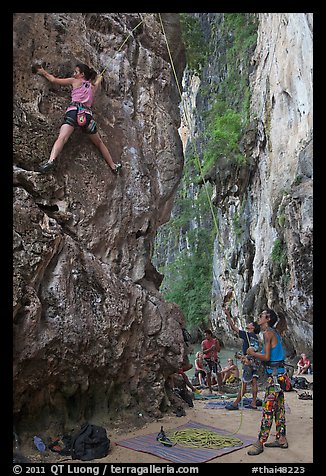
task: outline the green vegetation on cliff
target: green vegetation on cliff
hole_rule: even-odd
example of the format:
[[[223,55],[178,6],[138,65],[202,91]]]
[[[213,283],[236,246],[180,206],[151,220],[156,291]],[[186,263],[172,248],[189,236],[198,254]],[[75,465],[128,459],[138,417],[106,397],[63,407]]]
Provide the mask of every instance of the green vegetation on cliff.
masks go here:
[[[249,63],[256,41],[257,24],[255,15],[242,13],[226,13],[224,14],[180,14],[187,61],[188,70],[200,76],[201,82],[197,102],[201,106],[192,111],[197,124],[201,124],[196,133],[196,137],[186,147],[184,173],[170,222],[160,229],[157,236],[155,260],[160,271],[165,277],[162,284],[161,290],[167,300],[175,302],[181,306],[190,329],[208,325],[211,307],[212,271],[214,244],[216,233],[200,170],[205,174],[209,173],[219,162],[222,157],[229,166],[241,167],[246,166],[246,159],[240,145],[249,117]],[[234,225],[237,236],[242,232],[241,210],[240,206]],[[206,183],[211,197],[213,191],[213,185]]]

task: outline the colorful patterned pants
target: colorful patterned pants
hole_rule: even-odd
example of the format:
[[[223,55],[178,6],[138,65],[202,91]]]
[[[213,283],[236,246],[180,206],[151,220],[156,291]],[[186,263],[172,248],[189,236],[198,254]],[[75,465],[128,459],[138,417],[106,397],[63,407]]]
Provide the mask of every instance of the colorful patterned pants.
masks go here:
[[[260,430],[259,435],[259,439],[261,443],[265,443],[269,436],[273,421],[275,418],[276,430],[276,440],[281,436],[286,436],[286,421],[285,416],[284,395],[283,391],[275,392],[272,378],[268,378],[267,383],[267,387],[262,408],[263,413],[262,417]]]

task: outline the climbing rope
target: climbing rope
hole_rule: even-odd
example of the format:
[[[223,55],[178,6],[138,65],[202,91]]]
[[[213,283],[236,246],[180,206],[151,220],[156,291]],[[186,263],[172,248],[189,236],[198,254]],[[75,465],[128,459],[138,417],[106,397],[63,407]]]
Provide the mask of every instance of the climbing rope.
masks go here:
[[[145,18],[145,16],[143,17],[140,13],[140,16],[142,19],[130,32],[124,40],[117,51],[117,53],[119,53],[130,37],[137,28],[144,22]],[[109,65],[108,63],[100,74],[100,76],[103,76]]]
[[[238,438],[233,437],[226,435],[219,434],[215,432],[209,430],[196,428],[192,428],[188,429],[178,430],[168,435],[169,438],[173,443],[190,448],[196,448],[219,449],[232,446],[242,446],[243,441]]]

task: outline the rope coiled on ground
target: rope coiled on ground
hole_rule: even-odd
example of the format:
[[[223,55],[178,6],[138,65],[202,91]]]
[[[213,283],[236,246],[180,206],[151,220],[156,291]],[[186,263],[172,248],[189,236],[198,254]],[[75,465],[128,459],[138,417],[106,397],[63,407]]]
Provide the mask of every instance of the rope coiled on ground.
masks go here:
[[[235,438],[227,435],[223,435],[209,430],[196,428],[192,428],[188,429],[178,430],[168,435],[169,438],[172,442],[181,446],[196,448],[220,449],[225,447],[234,446],[242,446],[243,442],[239,438]]]

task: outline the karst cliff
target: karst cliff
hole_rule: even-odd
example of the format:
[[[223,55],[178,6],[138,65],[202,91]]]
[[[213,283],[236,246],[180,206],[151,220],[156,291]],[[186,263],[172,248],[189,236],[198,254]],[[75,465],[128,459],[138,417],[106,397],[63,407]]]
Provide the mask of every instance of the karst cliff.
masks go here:
[[[165,387],[167,377],[179,367],[185,357],[185,346],[182,333],[184,319],[177,305],[165,303],[158,290],[162,278],[151,263],[152,244],[157,228],[169,218],[175,192],[182,173],[183,157],[178,128],[180,123],[177,91],[160,22],[156,14],[146,14],[145,21],[135,28],[144,17],[137,14],[48,13],[42,14],[14,14],[14,260],[14,416],[17,427],[56,424],[60,427],[89,418],[96,412],[103,411],[116,416],[120,409],[136,414],[141,410],[152,416],[159,416],[169,405]],[[99,72],[106,70],[93,110],[102,139],[107,145],[115,162],[121,161],[123,168],[119,176],[115,176],[96,149],[80,131],[75,131],[63,150],[54,174],[40,175],[37,169],[48,157],[61,125],[65,109],[70,101],[70,88],[53,85],[40,76],[31,73],[34,62],[44,62],[49,72],[60,77],[71,77],[77,62],[86,63]],[[185,59],[180,36],[178,14],[162,14],[164,29],[171,46],[178,75],[181,79]]]
[[[312,13],[279,14],[275,13],[247,14],[246,22],[255,24],[257,37],[243,57],[228,59],[236,38],[227,28],[226,13],[194,13],[209,48],[200,73],[193,74],[187,67],[179,13],[125,13],[15,13],[13,22],[14,82],[13,124],[13,320],[14,332],[13,353],[14,423],[18,431],[56,427],[61,430],[101,414],[112,420],[140,414],[145,418],[158,418],[172,406],[168,377],[178,370],[187,357],[188,348],[183,337],[186,319],[179,306],[164,299],[161,287],[163,278],[154,259],[157,234],[179,210],[174,208],[186,160],[195,146],[202,153],[210,126],[202,118],[224,94],[236,110],[236,100],[249,93],[246,107],[247,125],[240,144],[241,162],[233,161],[223,152],[205,172],[218,225],[212,257],[213,275],[209,306],[211,323],[223,346],[236,343],[228,328],[222,307],[231,288],[233,292],[232,310],[241,326],[265,306],[274,308],[284,323],[284,340],[288,355],[313,351],[312,229],[313,170],[312,159]],[[104,76],[92,108],[98,129],[115,162],[122,162],[122,171],[116,176],[83,132],[76,130],[65,146],[52,173],[41,175],[38,167],[47,160],[62,123],[64,112],[70,101],[70,87],[56,86],[31,71],[34,63],[43,63],[48,72],[60,77],[71,76],[77,63],[86,63]],[[245,86],[227,90],[229,77],[240,71],[246,76]],[[191,226],[196,228],[212,226],[211,219],[198,213]],[[203,182],[195,178],[184,195],[196,195]],[[189,244],[189,235],[180,233],[178,244],[184,248]],[[167,253],[172,243],[161,240],[160,249]],[[182,87],[183,107],[174,74]],[[186,122],[183,113],[186,106],[191,113]],[[173,59],[173,70],[167,44]]]

